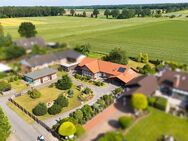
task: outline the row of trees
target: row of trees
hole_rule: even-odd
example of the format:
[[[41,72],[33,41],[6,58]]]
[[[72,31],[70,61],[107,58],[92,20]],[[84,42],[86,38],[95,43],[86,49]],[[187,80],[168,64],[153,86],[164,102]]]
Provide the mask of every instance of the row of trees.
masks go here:
[[[21,17],[30,17],[47,16],[53,16],[64,15],[66,11],[65,10],[63,7],[0,7],[0,18],[4,18]]]

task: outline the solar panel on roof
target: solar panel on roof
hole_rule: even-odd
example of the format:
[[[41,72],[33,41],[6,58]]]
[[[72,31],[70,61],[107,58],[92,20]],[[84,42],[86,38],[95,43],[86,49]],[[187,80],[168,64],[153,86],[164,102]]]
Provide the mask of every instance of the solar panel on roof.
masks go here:
[[[124,73],[126,69],[127,68],[120,67],[118,70],[118,72]]]

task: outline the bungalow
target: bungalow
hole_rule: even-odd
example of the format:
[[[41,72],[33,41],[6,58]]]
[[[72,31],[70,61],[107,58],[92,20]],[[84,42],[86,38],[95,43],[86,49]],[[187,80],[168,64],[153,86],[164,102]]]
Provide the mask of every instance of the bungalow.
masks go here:
[[[111,80],[111,82],[120,84],[124,84],[128,82],[134,78],[138,76],[138,74],[126,65],[122,65],[105,61],[100,60],[91,58],[84,58],[80,63],[78,66],[77,70],[83,75],[85,76],[89,76],[94,79],[102,79]]]
[[[50,68],[45,68],[43,69],[37,70],[30,73],[28,73],[23,76],[25,81],[32,86],[36,86],[47,83],[48,82],[52,81],[57,79],[57,74],[56,76],[57,70]]]
[[[18,40],[17,40],[13,43],[18,46],[22,47],[28,52],[26,53],[30,53],[32,51],[32,47],[35,45],[42,47],[45,47],[46,45],[45,40],[43,38],[39,37],[32,37],[30,38],[22,38]]]
[[[68,71],[74,69],[80,62],[85,56],[73,50],[67,50],[65,51],[64,51],[53,53],[42,55],[38,55],[30,57],[32,58],[28,58],[26,59],[21,61],[21,66],[22,72],[30,72],[47,67],[51,65],[58,65],[62,66],[64,70]]]

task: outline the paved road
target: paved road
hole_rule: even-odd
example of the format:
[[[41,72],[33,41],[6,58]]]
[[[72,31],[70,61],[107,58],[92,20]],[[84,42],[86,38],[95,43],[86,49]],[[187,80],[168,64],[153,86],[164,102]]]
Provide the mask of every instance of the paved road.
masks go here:
[[[83,105],[87,104],[91,105],[95,103],[99,98],[106,94],[110,94],[112,90],[115,90],[113,89],[117,88],[117,86],[110,84],[111,83],[105,85],[104,87],[98,87],[93,85],[87,84],[77,80],[70,74],[69,75],[72,79],[73,83],[76,85],[81,85],[81,84],[85,87],[89,87],[94,92],[94,96],[91,100],[87,102],[82,104],[82,105],[71,110],[62,114],[56,116],[52,118],[48,119],[44,121],[49,127],[51,127],[58,122],[55,122],[60,119],[62,119],[68,116],[69,114],[77,109],[81,108]]]
[[[14,131],[14,136],[16,137],[16,141],[36,141],[38,136],[40,135],[44,135],[46,140],[49,141],[56,141],[56,139],[42,127],[36,123],[35,123],[32,125],[27,124],[26,122],[21,119],[18,115],[9,108],[6,104],[8,101],[8,97],[11,97],[9,96],[3,96],[1,97],[0,98],[0,105],[3,109],[3,110],[8,117],[10,122],[12,126],[12,130]]]

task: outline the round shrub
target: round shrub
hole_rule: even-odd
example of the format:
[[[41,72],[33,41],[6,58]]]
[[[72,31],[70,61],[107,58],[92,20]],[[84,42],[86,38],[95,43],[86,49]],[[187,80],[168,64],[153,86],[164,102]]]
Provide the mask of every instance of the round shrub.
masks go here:
[[[149,97],[148,99],[148,103],[150,106],[154,106],[155,101],[156,103],[157,98],[155,97]]]
[[[120,120],[118,120],[120,125],[122,129],[126,129],[127,128],[133,123],[133,119],[132,116],[123,116],[118,119]]]
[[[58,130],[58,133],[63,136],[70,136],[75,134],[76,133],[76,129],[75,125],[71,122],[65,122],[61,124]]]
[[[28,91],[28,95],[33,99],[36,99],[41,97],[41,94],[38,90],[34,89],[32,91]]]
[[[46,114],[47,112],[47,108],[46,104],[42,103],[39,103],[32,111],[34,115],[38,116],[42,116]]]
[[[55,104],[59,105],[60,106],[62,107],[60,108],[67,107],[69,103],[67,98],[63,95],[61,95],[55,100]]]
[[[133,95],[131,101],[133,108],[137,110],[145,110],[147,108],[148,104],[147,98],[144,94],[138,93],[137,93]]]
[[[82,136],[85,132],[85,130],[82,125],[76,125],[76,131],[75,135],[78,137]]]
[[[56,84],[56,87],[61,90],[66,90],[71,88],[72,86],[72,82],[70,78],[69,79],[68,75],[64,75],[66,76],[62,76],[62,79],[58,80]]]
[[[61,112],[62,107],[60,105],[54,104],[53,106],[48,109],[48,113],[51,115],[55,115]]]

